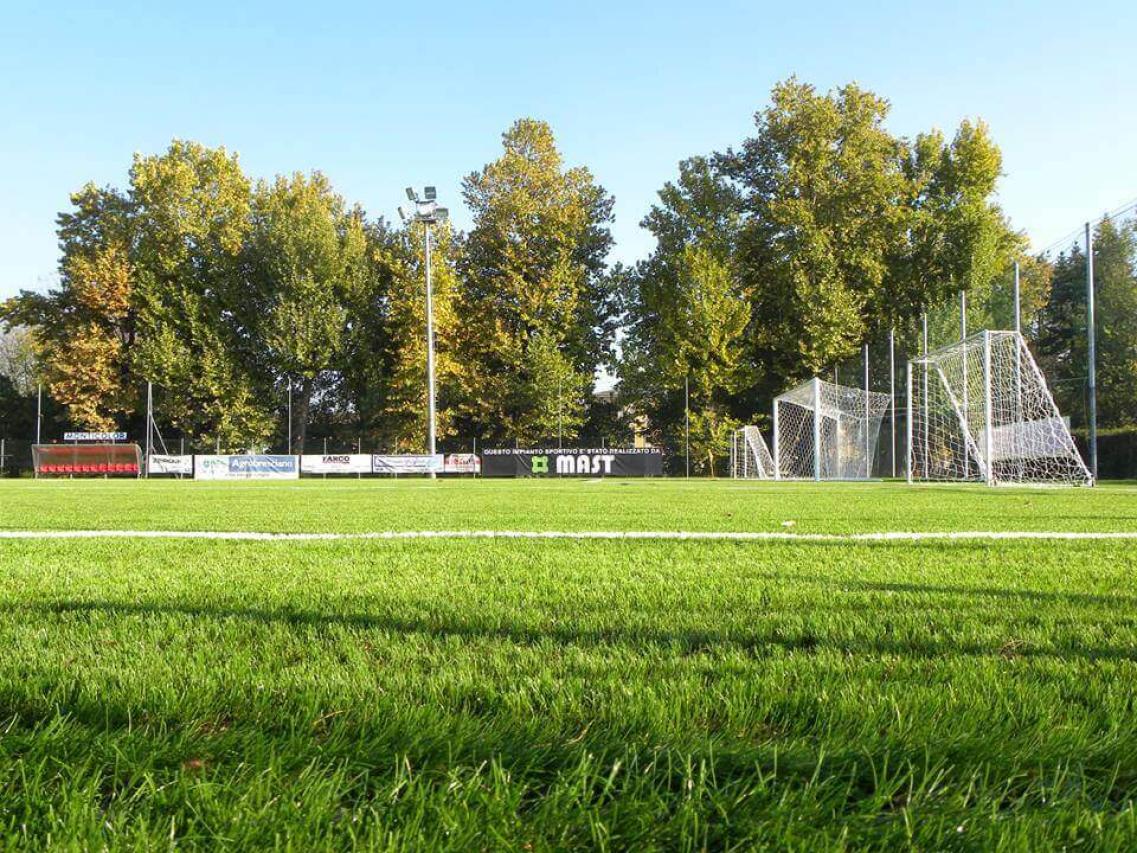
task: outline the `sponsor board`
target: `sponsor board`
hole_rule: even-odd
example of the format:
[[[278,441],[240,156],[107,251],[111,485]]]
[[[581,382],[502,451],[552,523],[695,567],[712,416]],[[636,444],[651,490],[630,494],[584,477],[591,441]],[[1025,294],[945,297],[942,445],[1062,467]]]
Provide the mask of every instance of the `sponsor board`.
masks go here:
[[[654,448],[540,448],[536,449],[490,449],[483,451],[482,473],[487,476],[541,477],[546,476],[616,476],[625,477],[658,476],[662,475],[662,451]]]
[[[371,456],[372,464],[372,472],[378,474],[424,474],[433,472],[440,473],[444,471],[444,460],[442,454],[417,454],[381,455],[377,454]]]
[[[372,474],[372,456],[368,454],[306,454],[301,457],[301,472],[307,474]]]
[[[194,460],[194,480],[288,479],[297,479],[299,475],[298,457],[293,455],[248,454],[250,455],[195,455]]]
[[[127,432],[99,432],[69,431],[64,433],[64,441],[103,442],[111,442],[126,441],[127,437]]]
[[[193,455],[165,455],[151,454],[147,461],[147,473],[151,475],[193,475]]]
[[[443,471],[448,474],[478,474],[481,470],[481,459],[475,454],[462,454],[452,453],[445,456]]]

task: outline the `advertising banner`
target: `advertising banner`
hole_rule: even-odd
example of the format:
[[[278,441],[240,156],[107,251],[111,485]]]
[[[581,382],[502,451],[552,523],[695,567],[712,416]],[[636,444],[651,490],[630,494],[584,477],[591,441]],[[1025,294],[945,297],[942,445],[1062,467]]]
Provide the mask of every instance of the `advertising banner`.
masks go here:
[[[372,474],[372,458],[370,454],[306,454],[301,457],[301,472],[307,474]]]
[[[298,457],[294,455],[273,455],[251,454],[249,455],[195,455],[194,460],[194,480],[201,480],[289,479],[297,479],[299,475]]]
[[[486,476],[540,477],[547,476],[608,476],[629,477],[660,476],[662,472],[662,451],[654,448],[549,448],[545,449],[486,449],[482,457],[482,473]]]
[[[481,470],[481,459],[475,454],[462,454],[452,453],[445,456],[443,472],[449,474],[478,474]]]
[[[431,472],[442,473],[444,469],[444,460],[442,454],[431,455],[427,454],[419,455],[408,454],[390,455],[377,455],[372,456],[372,472],[378,474],[426,474]]]
[[[163,455],[151,454],[147,463],[147,470],[149,475],[193,475],[193,455]]]

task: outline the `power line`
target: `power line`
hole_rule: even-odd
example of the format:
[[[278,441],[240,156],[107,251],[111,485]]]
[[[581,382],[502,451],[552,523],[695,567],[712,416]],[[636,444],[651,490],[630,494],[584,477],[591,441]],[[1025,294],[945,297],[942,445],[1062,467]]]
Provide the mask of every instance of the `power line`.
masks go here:
[[[1036,254],[1044,255],[1060,248],[1064,249],[1068,245],[1075,243],[1082,237],[1084,226],[1079,226],[1070,232],[1037,251]],[[1137,197],[1114,209],[1095,220],[1091,220],[1091,224],[1096,225],[1107,219],[1118,219],[1133,211],[1137,210]]]

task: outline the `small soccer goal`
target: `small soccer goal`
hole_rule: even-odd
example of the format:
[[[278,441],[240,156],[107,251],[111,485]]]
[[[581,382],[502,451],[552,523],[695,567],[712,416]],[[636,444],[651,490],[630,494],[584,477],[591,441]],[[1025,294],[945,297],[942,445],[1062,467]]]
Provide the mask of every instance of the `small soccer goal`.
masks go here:
[[[1044,378],[1022,336],[1016,331],[985,331],[908,363],[908,476],[910,481],[975,481],[990,484],[1020,484],[1092,485],[1093,480],[1049,391]]]
[[[826,382],[816,377],[778,396],[774,402],[774,455],[776,476],[781,479],[848,480],[868,479],[872,476],[875,453],[882,420],[891,403],[890,395]]]
[[[774,460],[757,426],[746,426],[734,431],[732,438],[730,461],[731,477],[737,479],[772,479],[775,475]]]

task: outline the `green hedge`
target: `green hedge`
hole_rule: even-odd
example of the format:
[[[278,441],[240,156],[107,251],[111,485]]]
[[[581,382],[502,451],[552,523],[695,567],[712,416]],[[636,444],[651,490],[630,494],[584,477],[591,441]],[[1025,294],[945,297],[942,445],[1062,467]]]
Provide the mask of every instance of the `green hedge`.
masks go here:
[[[1137,425],[1098,429],[1098,465],[1099,479],[1137,479]],[[1083,427],[1072,431],[1076,442],[1088,465],[1089,463],[1087,432]]]

